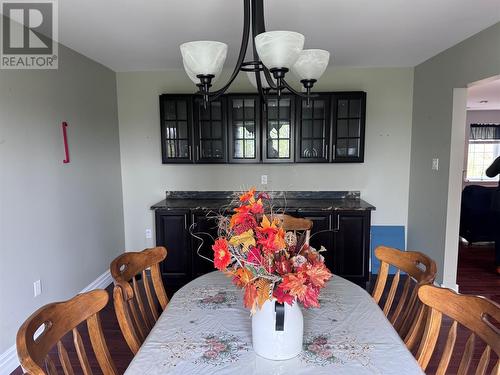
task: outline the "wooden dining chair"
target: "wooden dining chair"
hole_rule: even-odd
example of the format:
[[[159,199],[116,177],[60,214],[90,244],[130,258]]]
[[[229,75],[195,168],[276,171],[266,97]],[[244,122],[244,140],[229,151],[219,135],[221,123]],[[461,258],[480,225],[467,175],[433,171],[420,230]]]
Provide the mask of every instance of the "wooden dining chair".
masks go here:
[[[99,313],[107,304],[109,298],[107,291],[99,289],[80,294],[67,301],[48,304],[40,308],[23,323],[17,334],[17,351],[20,362],[27,374],[36,375],[53,375],[57,374],[55,363],[49,355],[50,350],[57,345],[58,357],[65,375],[74,373],[67,351],[61,340],[68,332],[72,331],[74,345],[83,374],[88,375],[92,374],[91,369],[81,336],[77,328],[79,324],[86,321],[88,331],[92,347],[100,368],[105,375],[114,375],[118,373],[110,355],[102,330]],[[43,327],[41,334],[35,338],[34,333]]]
[[[283,229],[286,231],[290,231],[296,234],[298,232],[305,232],[305,243],[309,245],[310,233],[313,227],[313,223],[310,219],[298,218],[285,214],[275,214],[272,219],[277,218],[281,220]]]
[[[458,323],[472,332],[468,338],[461,357],[458,372],[452,371],[460,375],[474,373],[469,370],[473,358],[476,339],[477,337],[483,341],[486,346],[482,353],[475,371],[476,375],[486,374],[488,367],[494,367],[490,374],[495,375],[500,374],[500,318],[500,305],[484,297],[471,295],[462,295],[448,289],[428,285],[419,288],[418,295],[420,299],[430,310],[427,319],[424,334],[417,353],[417,360],[421,367],[425,371],[435,350],[441,327],[443,314],[453,320],[444,347],[435,352],[441,355],[436,374],[438,375],[446,373],[456,345]]]
[[[109,267],[115,284],[113,295],[115,310],[120,328],[131,351],[136,354],[139,348],[158,319],[162,311],[166,308],[169,301],[163,283],[159,264],[167,257],[167,250],[163,247],[157,247],[138,252],[126,252],[114,259]],[[147,306],[143,301],[146,296]],[[153,291],[150,284],[150,279],[153,286]],[[150,275],[146,272],[149,267]]]
[[[380,246],[375,249],[375,255],[381,262],[375,286],[372,295],[377,304],[381,304],[388,279],[390,265],[398,269],[391,283],[383,304],[383,311],[409,349],[414,350],[423,333],[425,322],[426,312],[418,298],[418,288],[423,285],[433,283],[436,276],[437,270],[435,262],[423,253],[412,251],[401,251],[390,247]],[[407,273],[397,304],[395,302],[399,284],[402,279],[402,272]]]

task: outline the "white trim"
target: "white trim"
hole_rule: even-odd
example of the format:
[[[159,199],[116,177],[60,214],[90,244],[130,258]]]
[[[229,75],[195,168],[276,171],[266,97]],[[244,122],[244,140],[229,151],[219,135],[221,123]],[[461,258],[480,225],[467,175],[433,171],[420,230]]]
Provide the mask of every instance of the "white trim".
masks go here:
[[[456,292],[458,293],[459,291],[459,286],[458,284],[448,285],[443,283],[443,284],[439,285],[443,288],[446,288],[451,289]]]
[[[112,283],[113,281],[112,277],[109,270],[107,270],[97,278],[80,292],[80,293],[84,293],[95,289],[104,289]]]
[[[17,346],[13,345],[3,353],[0,356],[0,375],[8,375],[13,371],[19,366],[19,361],[17,356],[16,347]]]
[[[16,345],[13,345],[4,352],[0,354],[0,375],[8,375],[17,368],[20,364],[17,355]],[[107,270],[99,276],[92,282],[83,289],[80,293],[84,293],[96,289],[104,289],[112,283],[112,278],[109,270]]]

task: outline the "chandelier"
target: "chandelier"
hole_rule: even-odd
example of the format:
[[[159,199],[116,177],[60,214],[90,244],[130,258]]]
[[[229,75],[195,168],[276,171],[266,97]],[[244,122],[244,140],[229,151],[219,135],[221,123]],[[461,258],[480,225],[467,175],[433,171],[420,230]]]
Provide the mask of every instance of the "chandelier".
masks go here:
[[[180,46],[185,71],[198,88],[198,93],[202,95],[205,106],[210,101],[214,100],[227,91],[240,71],[247,72],[250,81],[257,89],[262,99],[267,102],[268,96],[274,94],[280,96],[284,89],[296,95],[306,98],[308,103],[311,95],[311,89],[324,72],[328,64],[330,52],[319,49],[303,49],[305,39],[302,34],[291,31],[265,31],[264,12],[263,0],[244,0],[244,19],[242,40],[238,59],[234,70],[227,83],[218,90],[211,92],[212,84],[218,79],[223,67],[227,54],[228,44],[215,41],[194,41],[185,43]],[[296,91],[285,79],[285,76],[291,70],[299,77],[306,93]],[[252,30],[253,61],[245,61],[250,35],[250,26]]]

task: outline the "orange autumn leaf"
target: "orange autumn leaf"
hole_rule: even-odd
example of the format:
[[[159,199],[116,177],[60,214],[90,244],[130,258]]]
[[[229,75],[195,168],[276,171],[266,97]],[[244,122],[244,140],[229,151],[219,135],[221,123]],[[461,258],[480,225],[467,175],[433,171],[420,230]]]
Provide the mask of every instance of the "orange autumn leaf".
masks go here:
[[[239,198],[240,202],[252,202],[255,200],[254,197],[256,189],[257,188],[253,187],[251,189],[241,195],[240,196]]]
[[[312,285],[322,288],[327,280],[329,280],[332,276],[331,272],[328,269],[323,263],[318,263],[313,266],[307,269],[305,272]]]
[[[284,232],[283,228],[279,228],[277,233],[274,242],[277,249],[283,249],[286,247],[285,236],[285,230]]]
[[[246,268],[238,268],[234,273],[234,277],[233,281],[237,286],[242,287],[246,286],[250,281],[253,276],[251,271]]]
[[[301,273],[295,274],[291,273],[284,276],[281,286],[283,290],[288,291],[290,295],[302,299],[307,291],[307,286],[305,285],[306,277]]]
[[[271,284],[269,280],[263,279],[258,279],[255,283],[257,287],[257,304],[259,309],[262,308],[263,304],[270,298],[270,288]]]
[[[251,313],[253,314],[256,310],[255,308],[257,296],[258,294],[256,286],[252,283],[250,283],[246,285],[245,289],[243,302],[245,307],[251,309]]]

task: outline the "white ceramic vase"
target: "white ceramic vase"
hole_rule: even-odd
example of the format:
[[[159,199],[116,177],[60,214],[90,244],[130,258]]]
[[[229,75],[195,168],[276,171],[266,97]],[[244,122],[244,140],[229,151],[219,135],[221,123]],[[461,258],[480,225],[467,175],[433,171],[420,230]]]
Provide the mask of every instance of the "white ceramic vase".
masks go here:
[[[295,301],[292,306],[285,303],[281,309],[284,310],[284,318],[280,311],[280,304],[277,304],[275,299],[265,302],[261,309],[256,312],[252,318],[252,338],[254,351],[260,356],[272,360],[285,360],[290,359],[296,356],[301,352],[303,343],[303,316],[299,304]]]

